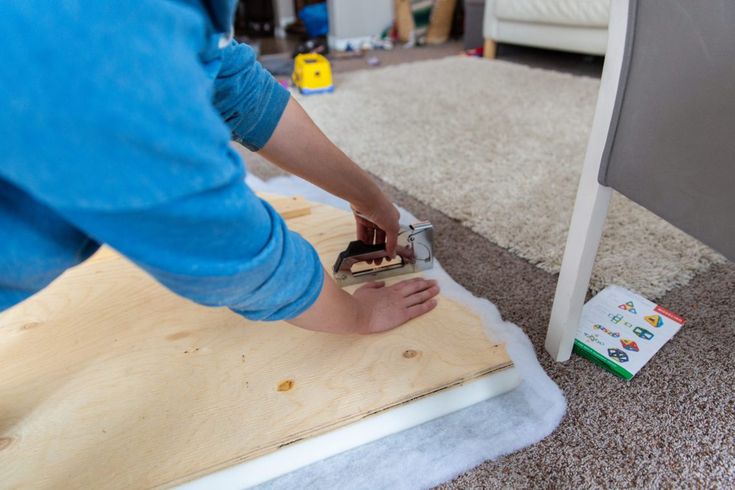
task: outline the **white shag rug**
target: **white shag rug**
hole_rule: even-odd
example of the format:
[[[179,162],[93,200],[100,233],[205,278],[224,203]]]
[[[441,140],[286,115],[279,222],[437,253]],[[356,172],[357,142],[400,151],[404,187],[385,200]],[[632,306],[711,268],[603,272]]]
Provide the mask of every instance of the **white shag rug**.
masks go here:
[[[476,297],[456,283],[437,263],[435,269],[426,274],[439,282],[443,295],[463,304],[479,315],[492,338],[503,341],[523,380],[520,386],[510,392],[418,426],[342,453],[263,484],[258,488],[275,490],[301,488],[330,490],[336,488],[353,490],[382,488],[401,489],[427,488],[451,479],[489,459],[494,459],[536,443],[551,433],[558,425],[566,410],[566,402],[559,388],[548,376],[540,365],[528,338],[519,327],[502,319],[496,307],[490,301]],[[309,200],[348,210],[348,204],[297,177],[279,177],[265,182],[249,174],[247,182],[253,190],[285,195],[300,195]],[[402,209],[402,223],[414,222],[415,218]]]
[[[498,61],[453,57],[350,73],[337,77],[335,94],[300,97],[300,102],[324,132],[359,164],[388,183],[456,219],[488,239],[554,274],[559,270],[600,81]],[[637,291],[655,299],[675,286],[686,284],[695,274],[724,259],[714,251],[617,193],[613,200],[590,286],[596,291],[613,282]]]

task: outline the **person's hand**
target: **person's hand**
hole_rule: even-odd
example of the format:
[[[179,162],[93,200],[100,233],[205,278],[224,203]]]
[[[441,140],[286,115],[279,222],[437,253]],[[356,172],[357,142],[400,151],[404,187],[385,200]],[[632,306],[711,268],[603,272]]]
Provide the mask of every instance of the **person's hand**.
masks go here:
[[[356,290],[352,295],[359,305],[358,324],[358,332],[364,334],[382,332],[395,328],[412,319],[422,315],[434,309],[437,304],[436,296],[440,292],[436,281],[419,278],[415,278],[399,282],[391,286],[386,287],[384,282],[374,282],[368,283]]]
[[[366,209],[359,209],[353,206],[352,208],[355,215],[356,225],[356,238],[366,244],[378,244],[385,243],[386,249],[386,255],[391,259],[395,257],[397,240],[398,234],[400,230],[399,220],[400,214],[394,205],[386,198]],[[379,264],[383,259],[378,259],[377,263]]]

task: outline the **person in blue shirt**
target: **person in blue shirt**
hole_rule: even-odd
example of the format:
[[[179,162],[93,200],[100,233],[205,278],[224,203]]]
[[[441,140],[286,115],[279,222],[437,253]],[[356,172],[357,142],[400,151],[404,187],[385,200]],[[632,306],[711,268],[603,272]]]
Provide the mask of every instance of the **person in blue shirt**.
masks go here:
[[[311,330],[366,333],[389,330],[435,307],[438,288],[435,282],[414,278],[389,287],[371,282],[351,295],[341,290],[324,271],[312,246],[296,233],[289,231],[280,216],[244,184],[244,164],[230,145],[231,137],[275,164],[350,202],[363,218],[356,217],[358,238],[369,243],[385,242],[388,253],[394,255],[399,213],[371,178],[325,137],[292,97],[257,62],[251,49],[230,39],[235,0],[140,0],[123,4],[98,0],[67,0],[61,3],[26,0],[0,5],[0,241],[0,311],[28,298],[70,267],[87,259],[103,242],[118,250],[172,291],[205,305],[226,306],[252,320],[285,320]]]

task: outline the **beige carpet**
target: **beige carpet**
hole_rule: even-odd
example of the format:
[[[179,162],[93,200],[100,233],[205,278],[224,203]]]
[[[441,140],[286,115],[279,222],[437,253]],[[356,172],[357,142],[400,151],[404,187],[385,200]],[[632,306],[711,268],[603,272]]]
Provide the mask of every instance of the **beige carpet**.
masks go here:
[[[353,72],[337,76],[335,94],[300,98],[303,105],[320,127],[362,166],[399,189],[458,220],[490,240],[554,274],[559,269],[597,93],[599,81],[497,61],[452,57],[443,59],[392,66],[378,70]],[[618,194],[614,199],[591,284],[594,291],[614,282],[638,291],[654,299],[723,259],[713,251]]]

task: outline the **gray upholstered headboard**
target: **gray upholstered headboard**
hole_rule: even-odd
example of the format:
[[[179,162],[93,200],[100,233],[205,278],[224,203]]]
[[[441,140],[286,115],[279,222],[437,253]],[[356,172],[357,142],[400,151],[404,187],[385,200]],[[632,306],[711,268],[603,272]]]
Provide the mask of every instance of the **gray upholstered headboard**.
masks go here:
[[[626,49],[614,114],[599,176],[599,183],[612,187],[735,261],[735,0],[678,1],[670,0],[631,0]]]

